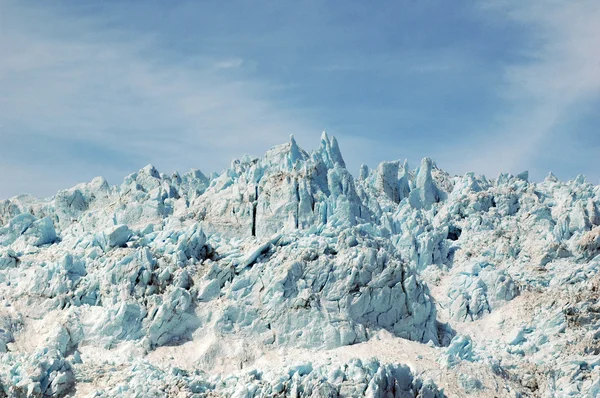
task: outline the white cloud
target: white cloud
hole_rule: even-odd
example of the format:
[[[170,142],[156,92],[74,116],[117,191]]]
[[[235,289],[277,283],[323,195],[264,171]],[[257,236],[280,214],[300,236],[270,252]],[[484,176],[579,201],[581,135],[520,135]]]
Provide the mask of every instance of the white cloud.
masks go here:
[[[483,13],[503,28],[519,23],[525,30],[516,61],[507,67],[493,89],[506,102],[473,143],[466,140],[474,135],[466,131],[451,138],[425,131],[428,137],[420,137],[403,123],[421,118],[436,119],[435,110],[428,116],[429,106],[452,106],[451,99],[434,97],[477,84],[467,79],[489,65],[478,63],[480,52],[466,43],[451,45],[445,50],[384,47],[365,58],[362,47],[341,47],[329,57],[311,59],[308,42],[333,34],[337,39],[330,43],[348,42],[344,27],[325,23],[309,38],[304,18],[292,19],[254,36],[233,31],[215,32],[216,52],[199,47],[196,54],[189,54],[196,47],[187,43],[185,55],[171,48],[156,34],[110,28],[124,23],[110,24],[91,12],[87,18],[55,8],[54,3],[0,2],[0,147],[6,148],[2,160],[2,170],[22,168],[18,173],[0,172],[0,197],[19,193],[25,186],[25,174],[45,179],[32,193],[50,195],[49,187],[66,187],[97,174],[111,174],[110,183],[151,161],[163,172],[199,167],[206,171],[220,170],[245,153],[259,155],[294,132],[301,145],[316,146],[321,129],[334,130],[353,173],[361,161],[374,166],[381,160],[407,156],[415,166],[421,156],[432,156],[440,166],[458,174],[470,170],[494,176],[500,171],[518,172],[535,166],[539,144],[551,140],[556,127],[575,105],[594,97],[600,92],[599,9],[595,0],[570,1],[490,2]],[[337,81],[357,82],[367,88],[373,75],[387,77],[396,95],[374,86],[373,94],[381,89],[383,106],[372,100],[366,108],[348,89],[349,101],[327,107],[317,101],[299,108],[297,104],[318,92],[310,85],[333,77]],[[271,50],[298,46],[308,72],[321,73],[320,78],[303,80],[295,73],[281,73],[288,80],[276,82],[257,77],[285,67],[285,62],[259,65],[250,56],[226,51],[253,40],[259,44],[257,57],[269,63]],[[420,94],[413,108],[390,106],[391,100],[421,89],[418,94],[431,93],[432,102]],[[11,150],[20,138],[27,145],[47,146],[46,151]],[[434,85],[454,77],[462,80],[441,93]],[[398,76],[414,81],[414,88],[394,87]],[[78,148],[64,149],[75,141],[87,149],[83,155]],[[397,123],[399,134],[392,138],[388,126]],[[387,135],[376,131],[381,125],[388,127]],[[357,137],[358,126],[364,126],[364,137]],[[327,120],[329,125],[316,124],[315,120]],[[456,130],[449,120],[448,132]],[[291,92],[305,97],[293,98]]]
[[[215,63],[215,69],[235,69],[240,68],[242,67],[244,62],[243,59],[239,58],[233,58],[235,59],[230,59],[219,61]]]
[[[498,94],[510,104],[498,112],[497,117],[487,130],[481,132],[486,139],[462,157],[464,161],[455,162],[458,169],[469,169],[496,175],[499,170],[515,172],[533,166],[541,144],[558,133],[553,131],[561,120],[574,111],[573,107],[600,95],[600,4],[595,0],[588,0],[568,2],[562,1],[541,1],[530,1],[490,2],[483,8],[502,23],[519,23],[529,36],[523,38],[523,51],[519,54],[520,61],[506,67],[503,81],[498,86]],[[565,136],[563,141],[570,138]]]
[[[19,3],[3,2],[0,6],[0,107],[0,122],[3,126],[0,142],[17,139],[25,131],[51,142],[76,139],[100,150],[118,151],[143,165],[151,161],[164,171],[197,167],[213,171],[227,166],[232,158],[248,153],[258,156],[272,145],[286,139],[289,134],[320,130],[299,121],[309,119],[276,97],[281,96],[281,88],[270,82],[251,77],[252,73],[220,73],[224,70],[243,69],[245,64],[241,58],[216,58],[195,54],[177,57],[163,57],[153,54],[162,49],[154,43],[155,38],[101,27],[102,21],[91,17],[86,19],[66,17],[46,8],[26,8]],[[27,167],[34,174],[36,166],[41,172],[51,166],[38,159],[28,161],[23,154],[11,162],[11,168]],[[88,167],[101,175],[108,165],[96,158],[89,160]],[[18,186],[10,173],[0,173],[0,186]],[[122,166],[122,176],[132,171],[127,163]],[[18,193],[10,189],[2,196]],[[71,159],[65,158],[63,162],[77,164]]]

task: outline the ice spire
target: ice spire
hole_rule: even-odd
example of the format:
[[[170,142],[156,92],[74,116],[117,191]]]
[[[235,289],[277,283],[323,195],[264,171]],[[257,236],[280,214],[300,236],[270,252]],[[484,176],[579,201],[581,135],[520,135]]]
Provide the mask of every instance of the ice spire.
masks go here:
[[[290,137],[290,160],[292,165],[296,163],[296,161],[301,160],[302,156],[293,134],[291,134]]]
[[[340,150],[339,145],[335,137],[329,138],[324,130],[321,136],[321,144],[318,153],[328,168],[333,168],[336,164],[342,167],[346,167]]]
[[[439,202],[442,198],[441,192],[434,182],[432,176],[433,161],[427,157],[422,159],[418,174],[416,178],[416,187],[410,194],[410,204],[418,208],[430,209],[433,204]]]
[[[403,164],[402,170],[399,175],[399,181],[398,185],[399,193],[399,197],[400,201],[405,198],[409,196],[410,192],[410,188],[409,179],[410,179],[409,172],[409,168],[408,161],[406,158]]]
[[[544,179],[548,182],[558,182],[558,178],[551,172],[549,172],[548,176]]]
[[[375,187],[382,192],[391,200],[395,203],[400,203],[399,190],[399,180],[398,182],[399,164],[398,160],[393,162],[381,162],[377,169],[377,174],[375,182]]]
[[[330,141],[330,148],[332,160],[336,163],[345,168],[346,167],[345,162],[342,156],[337,139],[333,136]]]
[[[359,172],[359,180],[366,180],[368,177],[369,173],[369,169],[367,165],[365,164],[361,164]]]

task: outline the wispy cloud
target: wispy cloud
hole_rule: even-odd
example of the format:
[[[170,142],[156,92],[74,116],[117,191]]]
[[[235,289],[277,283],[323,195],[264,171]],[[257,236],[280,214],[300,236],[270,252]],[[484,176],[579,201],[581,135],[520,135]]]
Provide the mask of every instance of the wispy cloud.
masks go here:
[[[556,1],[510,1],[485,3],[484,12],[497,23],[506,24],[507,22],[521,25],[525,32],[517,61],[507,64],[503,78],[496,88],[496,93],[506,101],[506,106],[498,110],[494,119],[480,131],[484,138],[477,147],[469,148],[471,156],[465,156],[459,167],[495,174],[500,170],[515,172],[527,168],[535,168],[540,152],[548,148],[548,141],[569,141],[571,132],[565,130],[557,131],[559,125],[568,115],[576,113],[575,107],[582,103],[597,98],[600,93],[600,34],[600,7],[596,0],[587,0],[570,2]],[[573,146],[579,146],[578,142],[569,142]],[[563,151],[559,148],[554,148],[558,154]]]
[[[128,173],[152,161],[163,172],[198,167],[206,171],[218,171],[243,154],[261,155],[270,146],[284,141],[291,132],[308,149],[317,144],[321,129],[337,135],[352,172],[363,162],[375,167],[379,161],[407,157],[414,165],[422,156],[434,157],[440,166],[460,174],[470,170],[494,176],[501,171],[519,172],[528,168],[536,179],[553,166],[556,158],[576,153],[577,161],[561,161],[559,169],[588,173],[600,141],[596,135],[583,144],[568,133],[593,131],[579,115],[591,107],[600,90],[599,9],[596,0],[564,1],[492,1],[476,6],[465,0],[449,3],[383,1],[385,6],[371,8],[361,2],[348,2],[342,7],[330,2],[288,3],[239,1],[235,10],[218,2],[179,2],[172,8],[156,2],[50,3],[0,0],[0,146],[3,150],[0,178],[0,198],[26,191],[42,196],[102,174],[115,184]],[[36,174],[44,184],[34,184]]]
[[[236,69],[242,67],[244,63],[242,59],[238,58],[233,58],[235,59],[229,59],[216,62],[214,66],[215,66],[216,69]]]
[[[0,20],[0,121],[2,125],[0,144],[25,145],[26,134],[48,142],[48,151],[61,151],[65,140],[79,141],[96,150],[98,155],[69,152],[62,162],[73,165],[87,163],[88,171],[102,174],[109,166],[103,152],[118,151],[129,161],[118,160],[114,166],[124,175],[131,171],[131,162],[141,165],[151,161],[169,169],[188,169],[193,166],[214,169],[225,168],[231,159],[247,153],[259,155],[284,135],[312,130],[302,120],[308,120],[299,109],[293,109],[283,101],[280,86],[245,72],[242,58],[217,58],[195,54],[167,60],[153,54],[161,49],[150,35],[131,35],[126,31],[114,29],[94,30],[103,22],[91,16],[86,19],[69,19],[41,6],[25,8],[17,3],[2,2]],[[23,159],[26,151],[3,159],[8,168],[28,167],[32,172],[37,168],[41,171],[48,168],[51,156]],[[0,174],[0,197],[16,193],[16,174],[4,172]],[[55,175],[55,187],[66,187],[82,174],[74,167],[71,178]],[[39,188],[32,193],[49,193],[46,189]]]

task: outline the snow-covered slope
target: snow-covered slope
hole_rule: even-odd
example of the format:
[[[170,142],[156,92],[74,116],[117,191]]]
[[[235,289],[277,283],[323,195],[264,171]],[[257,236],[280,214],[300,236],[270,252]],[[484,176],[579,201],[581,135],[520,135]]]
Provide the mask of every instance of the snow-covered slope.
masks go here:
[[[243,157],[221,174],[208,177],[198,171],[168,176],[149,166],[126,177],[121,186],[110,186],[101,177],[62,192],[45,201],[24,195],[0,202],[0,396],[162,397],[269,396],[361,397],[442,397],[597,396],[600,392],[600,189],[581,178],[563,183],[551,175],[540,183],[529,182],[526,172],[517,176],[503,174],[493,181],[473,174],[450,176],[426,157],[416,170],[401,162],[384,162],[372,171],[363,165],[357,180],[347,171],[337,140],[323,135],[319,149],[308,154],[293,141],[273,148],[261,159]]]

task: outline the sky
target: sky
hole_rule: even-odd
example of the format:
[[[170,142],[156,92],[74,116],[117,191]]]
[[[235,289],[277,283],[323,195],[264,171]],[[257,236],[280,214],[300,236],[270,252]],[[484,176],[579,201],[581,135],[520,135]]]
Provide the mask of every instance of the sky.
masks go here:
[[[541,180],[551,171],[565,181],[583,173],[594,185],[600,183],[600,2],[596,0],[465,1],[415,0],[369,2],[349,0],[294,1],[61,1],[45,2],[0,0],[0,199],[24,193],[45,197],[101,174],[112,184],[149,163],[166,173],[197,168],[207,173],[220,172],[245,154],[260,156],[274,145],[287,142],[291,133],[305,150],[317,148],[322,130],[337,137],[349,170],[356,175],[362,162],[373,169],[383,160],[407,159],[414,168],[425,155],[454,175],[471,171],[494,178],[501,172],[518,173],[528,169],[532,180]]]

